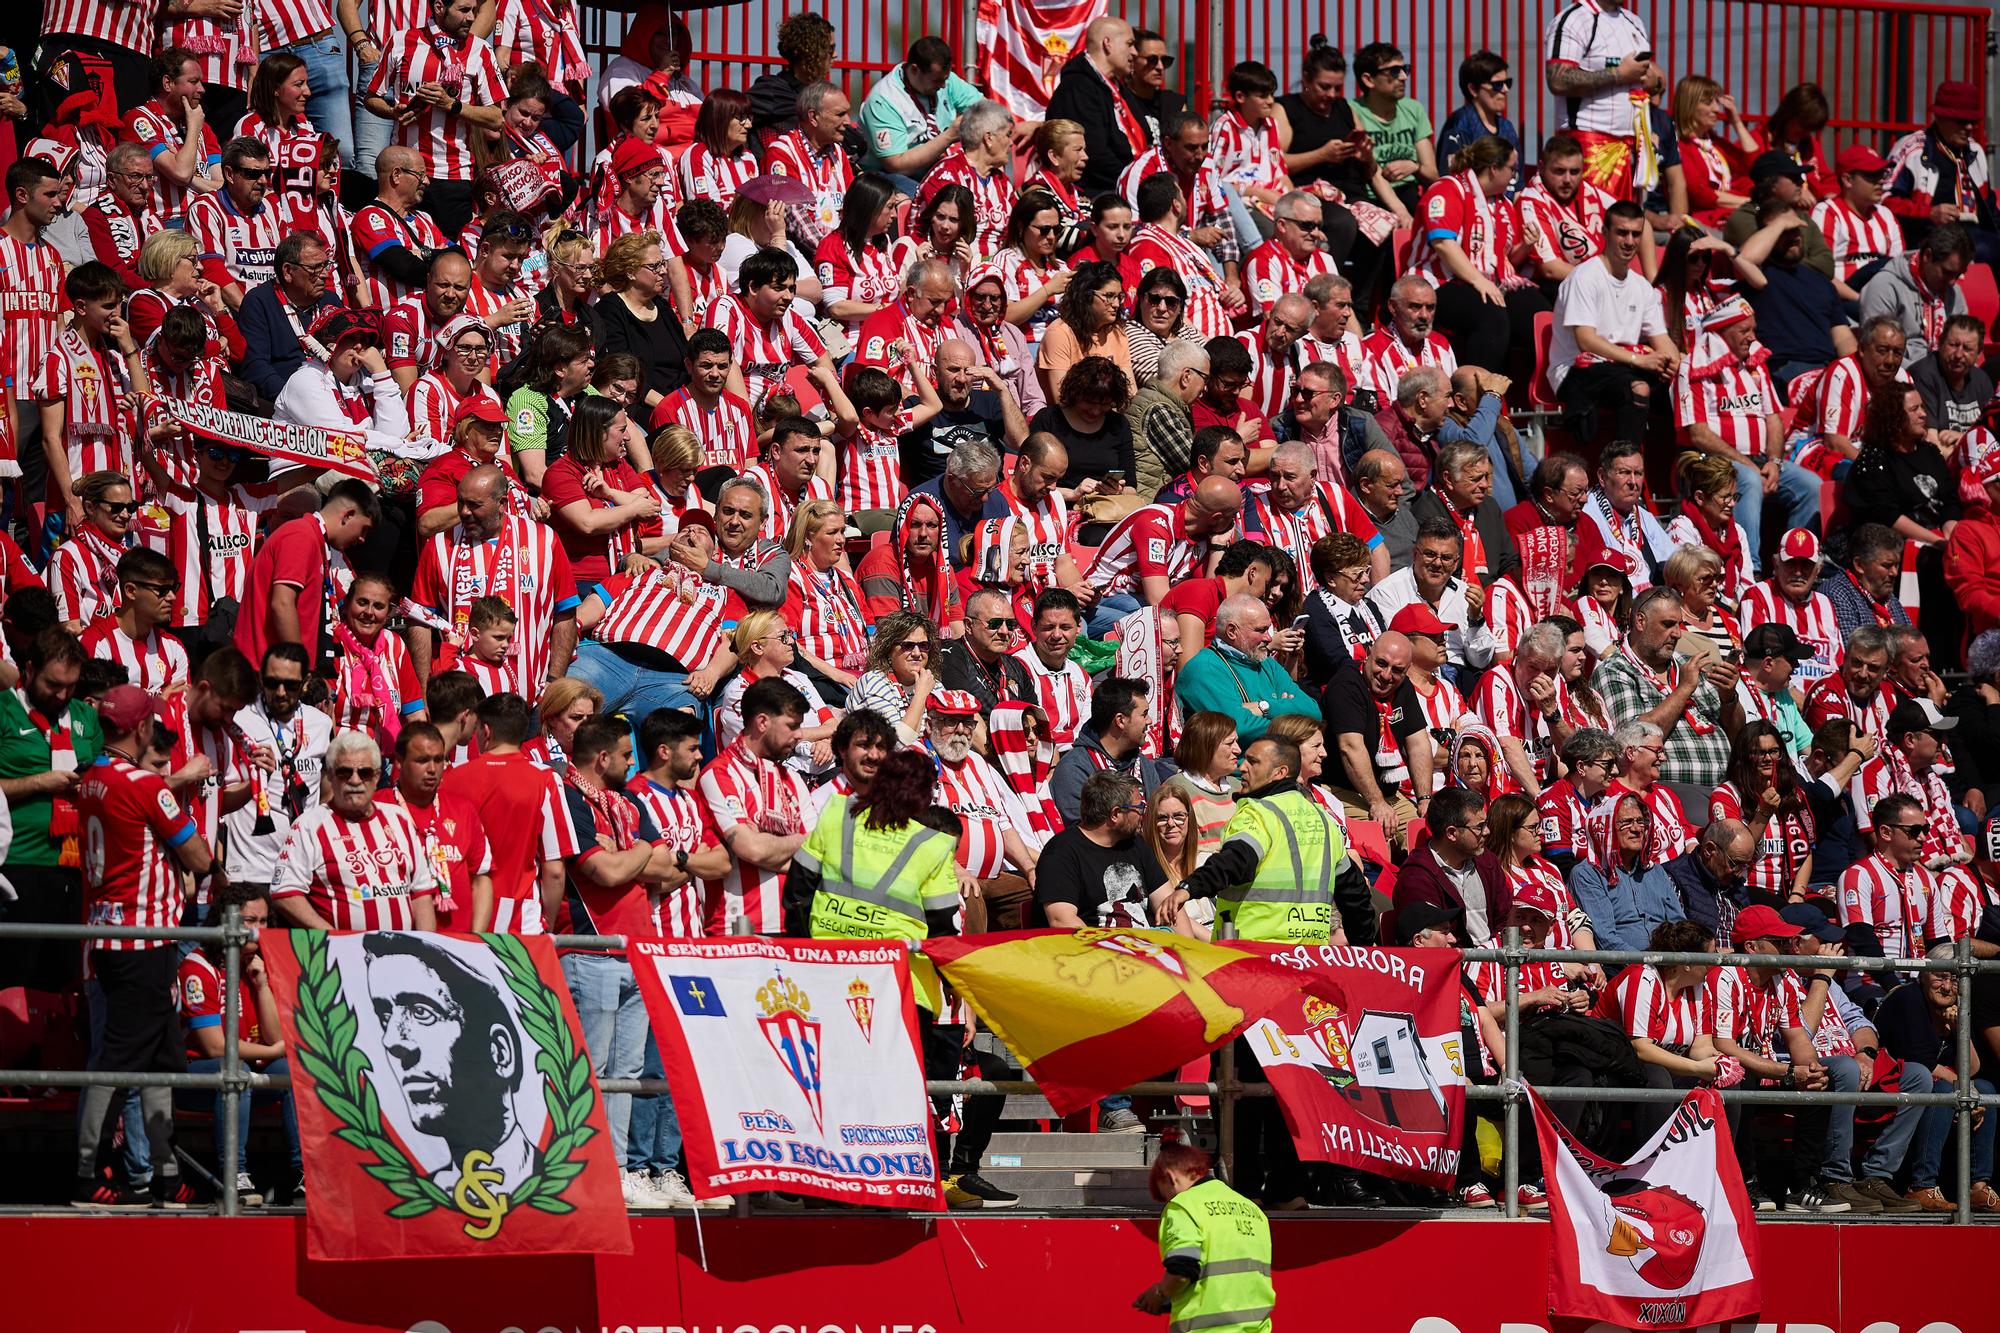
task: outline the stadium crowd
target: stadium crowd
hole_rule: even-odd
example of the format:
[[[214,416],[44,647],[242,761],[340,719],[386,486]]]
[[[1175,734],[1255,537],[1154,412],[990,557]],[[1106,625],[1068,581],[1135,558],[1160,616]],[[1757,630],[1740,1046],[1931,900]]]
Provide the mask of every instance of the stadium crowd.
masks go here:
[[[1987,326],[1968,309],[1967,269],[2000,260],[2000,228],[1973,87],[1937,87],[1926,125],[1891,146],[1830,141],[1827,97],[1801,84],[1753,126],[1721,86],[1656,64],[1642,18],[1617,0],[1565,4],[1544,39],[1560,131],[1525,146],[1508,115],[1516,73],[1486,50],[1460,64],[1462,102],[1436,131],[1398,47],[1309,48],[1293,91],[1257,61],[1237,64],[1208,117],[1168,88],[1168,43],[1111,17],[1092,24],[1037,122],[982,96],[931,36],[854,100],[832,81],[833,26],[801,11],[748,91],[690,81],[688,30],[656,7],[599,69],[566,1],[45,0],[40,53],[0,109],[20,135],[0,238],[1,465],[14,536],[1,538],[0,788],[11,825],[0,919],[170,927],[239,906],[252,926],[634,935],[830,933],[821,853],[853,811],[909,795],[955,841],[954,891],[882,934],[1061,926],[1212,932],[1217,878],[1267,849],[1243,829],[1282,794],[1300,795],[1337,828],[1333,912],[1285,939],[1483,947],[1511,924],[1554,946],[1922,955],[1966,936],[2000,956],[2000,821],[1987,822],[2000,713],[2000,476]],[[1949,1089],[1950,978],[1879,988],[1833,962],[1807,974],[1569,964],[1527,969],[1521,1058],[1537,1083]],[[222,954],[119,940],[89,948],[0,940],[0,986],[83,999],[94,1069],[215,1069],[222,1053]],[[1949,1109],[1897,1109],[1857,1158],[1854,1108],[1799,1108],[1787,1147],[1737,1135],[1761,1202],[1810,1211],[1941,1211]],[[165,1089],[83,1096],[75,1200],[82,1207],[186,1206]],[[574,947],[562,960],[600,1077],[661,1074],[631,969],[615,951]],[[690,1206],[670,1097],[607,1098],[632,1206]],[[1302,1171],[1263,1102],[1246,1189],[1279,1208],[1410,1195],[1355,1172]],[[365,447],[369,480],[265,452],[240,425],[197,429],[168,400],[273,419]],[[1012,1202],[977,1170],[999,1107],[969,1098],[942,1163],[955,1207]],[[242,972],[240,1052],[260,1070],[284,1070],[282,1030],[254,948]],[[1475,1078],[1502,1061],[1500,972],[1465,979]],[[1564,1103],[1593,1144],[1649,1130],[1662,1108]],[[979,1062],[951,1005],[925,1026],[933,1077]],[[2000,1064],[2000,986],[1974,996],[1982,1064]],[[1996,1213],[1989,1115],[1974,1142],[1974,1209]],[[1144,1108],[1109,1098],[1096,1128],[1144,1132]],[[1471,1152],[1459,1201],[1494,1204]]]

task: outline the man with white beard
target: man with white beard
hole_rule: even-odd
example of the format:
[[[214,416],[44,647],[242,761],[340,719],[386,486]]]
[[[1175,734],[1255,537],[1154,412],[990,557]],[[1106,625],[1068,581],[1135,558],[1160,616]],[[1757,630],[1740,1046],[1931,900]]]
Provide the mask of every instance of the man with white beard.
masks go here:
[[[983,928],[968,920],[966,929],[1011,928],[1020,924],[998,925],[992,919],[1029,895],[1043,838],[1031,827],[1026,809],[997,769],[972,747],[981,709],[978,701],[970,692],[940,689],[931,693],[925,717],[925,743],[939,763],[935,799],[959,816],[962,827],[958,856],[961,881],[977,880],[980,892],[965,894],[969,915],[978,907],[989,917]]]

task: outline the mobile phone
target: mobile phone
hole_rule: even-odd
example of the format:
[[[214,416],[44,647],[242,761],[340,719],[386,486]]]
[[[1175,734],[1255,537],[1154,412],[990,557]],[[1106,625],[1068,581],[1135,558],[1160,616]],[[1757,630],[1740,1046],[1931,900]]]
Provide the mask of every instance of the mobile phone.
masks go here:
[[[1295,617],[1291,627],[1295,629],[1301,629],[1309,622],[1310,615],[1302,613]]]
[[[1357,128],[1349,133],[1346,137],[1348,141],[1358,146],[1364,145],[1369,141],[1370,137],[1366,131]]]
[[[1653,51],[1649,49],[1636,53],[1635,58],[1643,62],[1650,62],[1654,60],[1655,56]]]

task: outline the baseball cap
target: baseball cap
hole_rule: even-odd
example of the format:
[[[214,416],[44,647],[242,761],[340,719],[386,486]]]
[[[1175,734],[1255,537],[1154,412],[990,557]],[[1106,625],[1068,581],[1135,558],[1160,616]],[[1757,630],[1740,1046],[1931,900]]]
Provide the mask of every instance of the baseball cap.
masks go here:
[[[1929,699],[1905,699],[1892,710],[1884,728],[1885,735],[1892,740],[1913,731],[1943,731],[1956,728],[1957,718],[1944,716]]]
[[[719,535],[716,522],[712,514],[705,510],[691,507],[681,514],[678,521],[678,532],[696,528],[704,529],[713,537]]]
[[[1859,172],[1869,175],[1876,175],[1886,170],[1889,164],[1886,158],[1864,143],[1854,143],[1842,150],[1836,160],[1837,173]]]
[[[1403,634],[1421,634],[1441,641],[1445,638],[1448,628],[1429,607],[1419,601],[1410,604],[1397,611],[1390,623],[1389,630]]]
[[[503,408],[490,394],[481,393],[469,395],[454,408],[447,427],[454,430],[460,422],[469,419],[495,425],[506,425],[507,416]]]
[[[1785,658],[1796,664],[1815,658],[1815,651],[1805,643],[1789,625],[1768,621],[1749,632],[1744,641],[1744,656],[1746,660],[1758,660],[1776,656]]]
[[[613,153],[610,165],[612,172],[621,179],[633,177],[653,168],[665,168],[665,163],[657,148],[632,138],[625,138]]]
[[[336,306],[325,310],[314,320],[308,331],[310,336],[330,353],[338,350],[343,343],[357,339],[364,339],[379,345],[381,340],[378,323],[371,312]]]
[[[1529,910],[1539,913],[1553,922],[1561,913],[1553,892],[1544,883],[1530,882],[1517,887],[1513,893],[1513,907],[1517,910]]]
[[[1780,546],[1779,559],[1784,560],[1806,560],[1818,563],[1822,556],[1822,549],[1818,536],[1808,528],[1792,528],[1785,533]]]
[[[1797,903],[1785,906],[1779,913],[1782,920],[1798,928],[1803,933],[1825,943],[1841,943],[1846,937],[1844,930],[1817,907],[1809,903]]]
[[[1750,176],[1754,184],[1784,176],[1802,184],[1809,177],[1806,169],[1786,152],[1773,150],[1762,153],[1752,162]]]
[[[981,710],[977,697],[967,691],[941,689],[932,691],[927,707],[930,712],[948,716],[977,716]]]
[[[1408,945],[1421,931],[1448,926],[1454,915],[1442,907],[1433,903],[1418,902],[1397,911],[1395,925],[1399,944]]]
[[[1763,904],[1754,904],[1743,909],[1736,917],[1731,934],[1732,942],[1739,946],[1758,938],[1792,939],[1804,933],[1801,927],[1785,919],[1777,910]]]
[[[155,702],[152,695],[135,685],[121,684],[111,687],[100,696],[97,706],[100,719],[109,731],[117,733],[129,733],[154,712]]]

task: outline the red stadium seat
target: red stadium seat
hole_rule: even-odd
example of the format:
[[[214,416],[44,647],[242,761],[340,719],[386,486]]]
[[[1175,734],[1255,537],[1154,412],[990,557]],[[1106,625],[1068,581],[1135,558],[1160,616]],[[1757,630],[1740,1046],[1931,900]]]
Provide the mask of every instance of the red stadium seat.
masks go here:
[[[1996,324],[2000,324],[2000,286],[1991,267],[1982,263],[1975,263],[1969,267],[1961,282],[1961,289],[1967,305],[1967,312],[1982,321],[1986,330],[1985,350],[1989,353],[2000,349],[2000,329],[1996,329]]]
[[[1405,273],[1413,246],[1414,236],[1413,226],[1397,227],[1392,236],[1392,253],[1393,273],[1399,277]]]
[[[1535,314],[1533,327],[1534,349],[1534,367],[1529,386],[1530,402],[1538,409],[1550,412],[1557,411],[1559,406],[1547,377],[1553,334],[1553,311],[1545,311]]]

